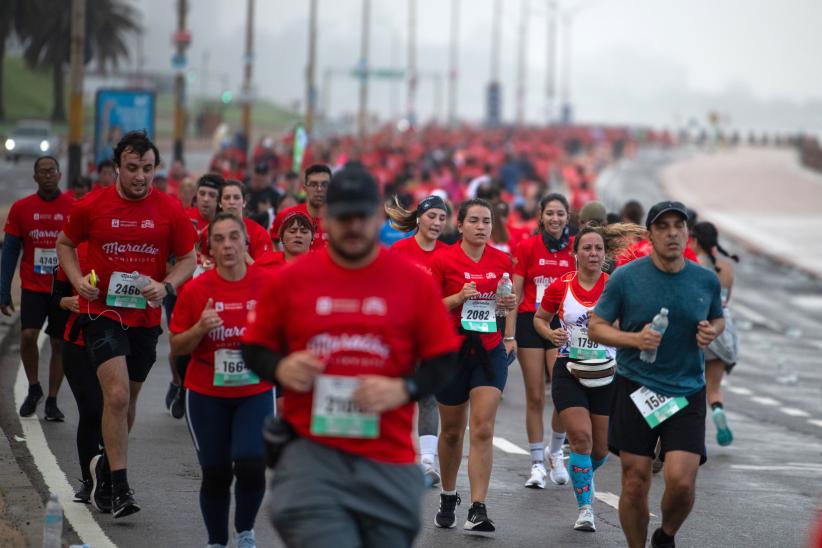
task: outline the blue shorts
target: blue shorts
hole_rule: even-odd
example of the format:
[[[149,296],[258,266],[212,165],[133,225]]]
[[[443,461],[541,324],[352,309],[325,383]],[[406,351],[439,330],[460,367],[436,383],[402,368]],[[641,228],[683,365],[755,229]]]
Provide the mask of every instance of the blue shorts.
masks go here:
[[[264,419],[273,414],[273,393],[269,390],[253,396],[239,397],[218,397],[200,394],[190,390],[186,390],[186,417],[201,467],[224,464],[243,459],[264,458],[264,445],[262,433]]]
[[[436,394],[437,401],[444,405],[460,405],[468,401],[471,390],[478,387],[487,386],[494,387],[503,392],[507,380],[508,368],[515,358],[515,353],[507,354],[504,346],[501,342],[496,348],[488,351],[490,366],[490,371],[486,371],[474,354],[458,364],[458,372],[441,391]]]

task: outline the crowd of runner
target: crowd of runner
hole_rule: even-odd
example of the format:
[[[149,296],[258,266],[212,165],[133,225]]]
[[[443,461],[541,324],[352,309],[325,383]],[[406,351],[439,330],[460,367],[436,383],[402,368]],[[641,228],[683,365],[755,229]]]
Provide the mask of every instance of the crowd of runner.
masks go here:
[[[34,163],[36,193],[15,203],[6,221],[0,282],[0,310],[12,312],[11,282],[21,252],[21,355],[30,388],[19,415],[33,415],[44,392],[38,380],[38,334],[46,321],[52,351],[45,419],[63,421],[56,399],[64,373],[78,406],[77,455],[82,482],[74,499],[121,519],[141,509],[131,485],[139,485],[139,468],[128,477],[129,433],[136,419],[140,391],[155,362],[164,311],[170,336],[172,381],[165,402],[173,417],[185,419],[203,473],[199,498],[208,546],[228,546],[233,528],[236,547],[255,546],[254,524],[265,493],[265,465],[272,467],[271,520],[288,546],[411,546],[425,518],[444,530],[456,527],[459,513],[465,534],[494,536],[497,527],[487,503],[493,468],[493,428],[511,364],[517,359],[524,378],[526,410],[523,422],[531,458],[524,488],[569,484],[579,513],[573,529],[596,531],[594,475],[612,452],[621,462],[620,520],[629,547],[646,546],[652,471],[665,467],[661,526],[650,536],[653,547],[671,547],[694,502],[697,470],[705,460],[706,413],[709,407],[719,445],[733,443],[719,383],[736,362],[737,343],[728,307],[736,258],[725,253],[715,227],[678,202],[660,202],[645,212],[635,200],[613,214],[597,201],[593,183],[601,169],[635,146],[631,133],[620,130],[573,128],[519,131],[423,130],[411,138],[386,131],[375,135],[364,148],[345,138],[312,146],[299,174],[284,169],[286,153],[258,146],[249,162],[242,154],[222,154],[194,184],[175,163],[173,184],[158,181],[159,151],[143,132],[127,133],[98,171],[97,182],[59,190],[60,163],[48,156]],[[441,489],[439,508],[419,508],[425,485]],[[457,485],[466,431],[468,435],[468,485]],[[543,423],[546,381],[554,404],[548,434]],[[250,166],[249,181],[236,179]],[[233,527],[229,523],[233,484]]]

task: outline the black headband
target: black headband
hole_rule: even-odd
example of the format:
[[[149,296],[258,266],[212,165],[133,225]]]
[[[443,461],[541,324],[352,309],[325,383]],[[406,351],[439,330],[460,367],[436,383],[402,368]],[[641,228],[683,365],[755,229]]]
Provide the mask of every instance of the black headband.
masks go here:
[[[417,207],[416,212],[417,218],[431,209],[440,209],[444,211],[448,214],[449,210],[448,206],[443,199],[435,195],[427,197],[420,202]]]

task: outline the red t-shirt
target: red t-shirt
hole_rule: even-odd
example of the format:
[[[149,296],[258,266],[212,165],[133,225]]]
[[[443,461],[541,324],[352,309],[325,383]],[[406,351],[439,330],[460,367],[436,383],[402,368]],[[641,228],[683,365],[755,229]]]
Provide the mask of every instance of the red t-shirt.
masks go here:
[[[573,253],[573,236],[565,248],[556,253],[549,252],[542,239],[542,234],[538,234],[521,242],[517,249],[516,256],[517,260],[514,270],[515,274],[523,277],[523,298],[518,309],[518,313],[535,313],[538,297],[538,287],[546,288],[566,273],[575,271],[575,259]]]
[[[136,201],[125,200],[113,185],[75,203],[64,229],[66,235],[74,244],[88,241],[88,266],[96,272],[100,294],[95,301],[89,302],[80,297],[80,309],[90,314],[100,314],[133,327],[152,327],[160,325],[162,307],[131,308],[107,303],[109,289],[128,295],[127,279],[119,276],[112,280],[113,272],[128,274],[136,271],[157,281],[165,280],[167,263],[170,252],[179,258],[192,251],[197,235],[183,209],[164,193],[151,189],[144,199]]]
[[[462,249],[461,244],[457,243],[436,253],[431,263],[431,271],[435,281],[441,289],[441,296],[445,298],[461,291],[465,283],[475,282],[479,293],[476,299],[483,300],[494,300],[496,296],[497,286],[504,273],[511,273],[513,269],[512,260],[508,255],[487,245],[479,262],[474,262]],[[485,348],[489,350],[498,346],[501,341],[501,336],[498,330],[490,333],[481,333],[480,337]],[[462,306],[458,306],[450,312],[453,324],[458,331],[461,325]]]
[[[219,361],[218,351],[225,349],[238,351],[247,327],[248,313],[254,309],[264,286],[271,275],[251,264],[242,280],[232,282],[224,279],[219,275],[216,268],[208,271],[186,285],[176,302],[169,326],[170,332],[176,334],[186,332],[198,322],[209,298],[214,300],[213,304],[224,324],[213,329],[205,336],[191,354],[191,361],[185,377],[185,387],[197,393],[220,397],[242,397],[255,395],[271,389],[272,384],[258,379],[256,383],[239,386],[215,386],[215,361]]]
[[[364,374],[400,377],[412,373],[418,361],[456,351],[459,344],[431,277],[410,266],[407,260],[381,249],[377,258],[368,266],[357,269],[346,269],[335,263],[325,249],[309,254],[275,272],[263,292],[256,312],[251,314],[244,342],[264,346],[279,354],[309,349],[326,364],[323,374],[353,377]],[[415,462],[415,451],[412,439],[414,404],[410,402],[398,408],[381,414],[378,438],[368,439],[316,435],[311,433],[313,391],[304,394],[284,390],[283,415],[299,435],[340,450],[382,462],[409,464]]]
[[[36,193],[12,203],[4,228],[4,232],[21,239],[22,249],[22,257],[20,265],[20,276],[22,289],[50,294],[52,289],[53,270],[57,266],[56,239],[64,224],[75,201],[72,196],[62,193],[52,201],[46,201]]]
[[[638,258],[650,255],[653,248],[652,244],[648,239],[643,239],[632,244],[621,253],[617,258],[616,266],[618,267],[626,264]],[[698,263],[698,258],[692,248],[686,245],[684,252],[684,257],[689,260]]]
[[[191,221],[195,229],[199,232],[206,229],[209,225],[209,221],[202,217],[197,207],[189,207],[184,210],[186,215]]]
[[[444,248],[448,247],[448,245],[438,240],[435,243],[435,248],[431,251],[427,251],[421,248],[413,235],[412,237],[404,238],[394,243],[389,249],[404,256],[430,274],[431,272],[431,262],[436,252]]]
[[[248,252],[252,259],[256,260],[267,252],[272,251],[272,241],[267,231],[260,225],[254,221],[244,217],[243,218],[249,240],[248,247]],[[206,228],[200,231],[200,253],[206,257],[210,258],[211,256],[208,244],[208,229]]]
[[[254,265],[266,270],[269,273],[273,272],[286,264],[285,253],[282,251],[275,252],[270,250],[259,257],[255,259]]]
[[[313,217],[308,211],[307,204],[303,203],[282,210],[276,216],[272,224],[270,231],[270,236],[273,241],[279,241],[279,231],[284,219],[292,212],[299,212],[311,219],[314,225],[314,234],[310,249],[313,250],[324,248],[327,242],[327,237],[322,228],[320,217]]]

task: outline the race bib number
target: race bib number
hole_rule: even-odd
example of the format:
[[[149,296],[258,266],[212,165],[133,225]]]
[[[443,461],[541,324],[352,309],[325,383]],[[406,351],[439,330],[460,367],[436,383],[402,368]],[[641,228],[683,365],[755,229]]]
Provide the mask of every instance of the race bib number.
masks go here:
[[[145,309],[148,301],[143,297],[137,284],[137,280],[139,276],[132,273],[113,272],[110,278],[106,299],[106,304],[110,306],[126,308]]]
[[[540,308],[541,302],[543,298],[548,285],[544,283],[536,283],[536,297],[535,306],[537,310]]]
[[[324,375],[320,375],[315,381],[313,400],[311,426],[310,430],[312,434],[319,436],[327,436],[368,439],[373,439],[379,436],[379,414],[362,412],[353,400],[353,394],[360,384],[359,379],[353,377]]]
[[[259,377],[253,372],[245,368],[240,349],[221,349],[214,352],[214,386],[225,387],[234,387],[258,384],[260,381]]]
[[[635,405],[651,428],[654,428],[669,418],[688,405],[688,400],[684,397],[669,397],[658,394],[645,387],[641,387],[630,395]]]
[[[567,329],[569,333],[569,358],[573,360],[608,360],[607,350],[601,347],[598,343],[591,340],[588,335],[588,328],[584,326],[567,325]]]
[[[467,331],[471,331],[483,333],[491,333],[497,331],[496,314],[496,300],[486,300],[472,299],[465,302],[462,307],[461,320],[462,327]]]
[[[52,248],[35,248],[34,257],[34,271],[36,274],[47,275],[52,275],[58,264],[58,259],[56,249]]]

